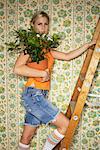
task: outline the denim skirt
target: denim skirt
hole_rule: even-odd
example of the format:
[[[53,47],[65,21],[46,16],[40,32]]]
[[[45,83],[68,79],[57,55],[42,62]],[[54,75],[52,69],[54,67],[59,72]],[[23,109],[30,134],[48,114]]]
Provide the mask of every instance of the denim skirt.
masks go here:
[[[48,96],[48,91],[46,90],[37,89],[32,87],[27,87],[22,94],[22,101],[26,110],[25,121],[25,125],[30,125],[35,127],[36,125],[36,127],[42,124],[47,124],[54,120],[56,117],[60,112],[58,108],[54,106],[53,105],[47,98]]]

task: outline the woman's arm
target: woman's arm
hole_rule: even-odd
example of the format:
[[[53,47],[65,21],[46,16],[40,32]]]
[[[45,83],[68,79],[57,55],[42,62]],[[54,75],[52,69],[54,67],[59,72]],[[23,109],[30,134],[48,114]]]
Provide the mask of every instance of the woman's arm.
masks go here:
[[[79,56],[88,49],[88,48],[96,43],[96,41],[91,41],[91,42],[83,45],[82,47],[72,51],[68,53],[61,52],[53,50],[51,50],[51,52],[52,56],[56,59],[63,60],[68,60],[66,61],[71,60]]]
[[[48,76],[48,72],[46,71],[42,71],[28,67],[27,64],[29,57],[29,55],[28,54],[24,55],[24,53],[21,53],[19,57],[17,59],[13,70],[15,74],[16,74],[29,77],[41,77],[46,78]]]

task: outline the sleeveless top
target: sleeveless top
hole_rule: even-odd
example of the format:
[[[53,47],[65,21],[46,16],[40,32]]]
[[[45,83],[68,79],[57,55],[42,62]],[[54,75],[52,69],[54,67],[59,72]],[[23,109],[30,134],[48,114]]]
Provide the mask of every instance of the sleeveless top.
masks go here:
[[[50,80],[45,82],[41,82],[36,80],[35,77],[29,77],[28,80],[25,85],[26,87],[30,87],[29,86],[37,88],[37,89],[50,90]],[[51,75],[52,68],[54,63],[54,59],[51,53],[49,52],[46,54],[45,55],[48,61],[48,68],[50,72]]]

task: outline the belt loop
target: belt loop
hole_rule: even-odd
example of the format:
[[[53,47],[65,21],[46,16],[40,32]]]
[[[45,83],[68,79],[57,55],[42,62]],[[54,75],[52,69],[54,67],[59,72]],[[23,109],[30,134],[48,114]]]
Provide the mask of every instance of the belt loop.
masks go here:
[[[30,87],[26,87],[25,91],[26,95],[28,92],[28,88]]]

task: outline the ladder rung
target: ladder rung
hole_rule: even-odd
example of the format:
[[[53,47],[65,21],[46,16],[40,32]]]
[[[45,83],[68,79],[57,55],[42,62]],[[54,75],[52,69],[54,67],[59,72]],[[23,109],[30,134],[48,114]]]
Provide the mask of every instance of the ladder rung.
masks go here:
[[[93,97],[100,98],[100,95],[98,94],[90,94],[89,92],[88,97]]]

